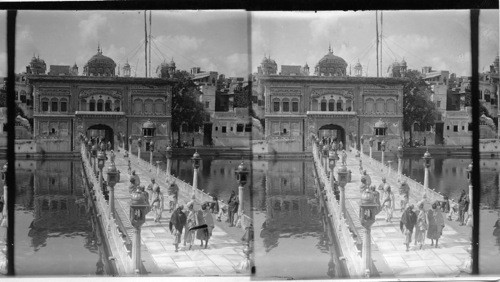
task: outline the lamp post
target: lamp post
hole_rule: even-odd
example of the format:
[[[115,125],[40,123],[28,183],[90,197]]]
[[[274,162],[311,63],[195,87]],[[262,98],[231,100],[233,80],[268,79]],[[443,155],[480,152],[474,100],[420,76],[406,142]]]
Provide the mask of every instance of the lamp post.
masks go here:
[[[424,160],[424,166],[425,170],[424,175],[424,198],[426,198],[427,190],[429,187],[429,172],[431,157],[430,152],[429,154],[428,149],[424,154],[423,158]]]
[[[98,149],[98,145],[97,144],[93,144],[92,149],[93,164],[91,165],[93,166],[94,174],[98,173],[97,172],[96,163]]]
[[[132,136],[129,136],[128,141],[128,146],[127,150],[131,153],[129,154],[132,154],[132,143],[133,139]]]
[[[168,145],[166,149],[167,164],[166,171],[167,176],[168,178],[171,174],[171,163],[172,153],[172,149],[170,145]]]
[[[99,173],[99,189],[103,190],[101,189],[103,189],[102,183],[103,185],[103,169],[105,164],[106,158],[106,156],[105,151],[99,151],[98,156],[97,154]]]
[[[150,165],[153,166],[153,158],[154,146],[154,142],[152,139],[149,144],[150,154]]]
[[[119,172],[117,170],[114,162],[111,162],[110,165],[107,170],[107,183],[110,189],[110,198],[109,202],[110,212],[113,219],[115,217],[114,198],[114,187],[118,181]]]
[[[371,160],[372,157],[372,149],[374,141],[372,137],[370,137],[369,142],[369,146],[370,144],[369,149],[369,154]]]
[[[472,210],[473,212],[472,205],[473,195],[472,176],[472,171],[473,167],[472,162],[470,165],[469,163],[467,170],[466,168],[467,173],[467,177],[469,186],[469,205],[468,210],[469,218],[472,214]]]
[[[196,198],[195,197],[196,190],[198,189],[198,177],[197,177],[199,166],[200,168],[200,163],[201,159],[199,154],[196,150],[194,154],[193,153],[192,162],[194,171],[193,174],[193,192],[192,199]]]
[[[403,148],[400,144],[397,149],[398,165],[398,178],[399,180],[402,176],[402,162],[403,152]]]
[[[137,141],[138,151],[138,158],[139,160],[141,159],[141,155],[142,139],[140,138],[139,137]]]
[[[243,203],[243,199],[244,187],[247,182],[249,172],[247,168],[244,164],[245,163],[241,162],[236,171],[236,177],[239,184],[238,191],[238,201],[239,199],[238,213],[240,216],[242,215],[244,210]]]
[[[349,173],[347,168],[346,165],[341,165],[338,170],[338,178],[340,189],[340,200],[341,214],[346,214],[345,201],[345,185],[346,185],[348,181],[348,177]]]
[[[130,217],[131,223],[134,228],[134,238],[132,254],[132,258],[134,270],[136,273],[140,273],[141,265],[141,227],[145,222],[146,208],[149,207],[144,194],[136,191],[131,194],[130,213]]]
[[[161,161],[156,161],[156,176],[160,175],[159,174],[160,166]]]
[[[376,210],[379,208],[375,200],[375,195],[369,189],[365,189],[361,195],[360,210],[360,215],[359,215],[362,225],[365,229],[365,235],[363,239],[362,254],[362,267],[365,271],[367,278],[370,276],[371,270],[371,227],[375,220]]]
[[[334,150],[330,150],[328,154],[329,165],[330,173],[330,177],[329,175],[331,187],[333,190],[334,184],[334,178],[335,180],[334,173],[334,168],[338,157],[336,152]]]
[[[323,164],[326,176],[327,174],[328,176],[328,159],[329,145],[324,145],[323,148]]]
[[[251,268],[252,263],[250,257],[252,250],[250,246],[251,243],[254,239],[253,224],[249,224],[251,225],[245,228],[245,232],[241,240],[245,243],[245,247],[243,251],[245,255],[245,259],[238,265],[237,270],[240,273],[247,273]]]
[[[363,152],[364,139],[363,135],[360,137],[360,153],[362,156]]]
[[[384,163],[385,156],[386,144],[385,140],[382,140],[381,145],[380,143],[382,153],[381,157],[381,161],[384,166],[385,166],[385,161]]]

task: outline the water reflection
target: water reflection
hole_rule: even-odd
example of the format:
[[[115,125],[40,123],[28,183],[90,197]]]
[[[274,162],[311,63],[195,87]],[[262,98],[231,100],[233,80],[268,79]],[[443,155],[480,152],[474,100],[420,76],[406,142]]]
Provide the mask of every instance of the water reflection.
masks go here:
[[[107,262],[102,260],[106,257],[97,227],[97,222],[92,213],[90,203],[85,196],[80,163],[69,161],[16,161],[16,178],[17,190],[16,199],[15,244],[16,274],[21,275],[80,275],[103,274],[107,273]]]

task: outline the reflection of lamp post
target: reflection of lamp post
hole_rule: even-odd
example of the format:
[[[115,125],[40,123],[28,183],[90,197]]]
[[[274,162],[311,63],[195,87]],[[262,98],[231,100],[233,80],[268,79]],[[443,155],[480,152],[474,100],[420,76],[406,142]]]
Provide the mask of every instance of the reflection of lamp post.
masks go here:
[[[328,159],[329,145],[325,144],[323,147],[323,164],[326,176],[327,174],[328,176]]]
[[[247,182],[249,172],[247,168],[244,164],[245,163],[241,162],[236,171],[236,177],[239,184],[238,190],[239,194],[238,193],[239,202],[238,213],[240,216],[242,215],[244,210],[243,205],[244,202],[243,199],[244,186]]]
[[[347,168],[346,165],[341,165],[338,170],[338,178],[340,189],[340,200],[341,214],[346,214],[345,201],[345,185],[347,184],[348,180],[348,175],[349,173]]]
[[[362,156],[363,152],[364,139],[363,135],[360,137],[360,153]]]
[[[473,209],[472,208],[473,193],[472,178],[472,172],[473,166],[471,162],[466,170],[467,172],[467,176],[469,187],[469,205],[468,210],[469,218],[470,216],[471,218]]]
[[[167,165],[166,169],[167,177],[171,175],[171,163],[172,153],[172,149],[170,145],[168,145],[166,149]]]
[[[328,154],[329,165],[330,173],[330,177],[329,175],[331,187],[333,190],[334,186],[334,169],[336,162],[337,158],[337,154],[334,150],[330,150]]]
[[[402,162],[403,152],[403,148],[400,144],[397,149],[398,165],[398,178],[401,178],[402,174]]]
[[[134,269],[136,273],[140,273],[141,265],[141,227],[145,222],[146,208],[150,207],[148,206],[144,193],[139,193],[136,191],[131,194],[130,213],[130,217],[131,223],[134,228],[134,237],[132,257]]]
[[[381,144],[380,145],[382,153],[381,157],[381,161],[384,166],[385,164],[384,160],[385,158],[386,143],[385,140],[382,140]]]
[[[193,174],[193,192],[192,199],[196,198],[195,197],[196,190],[198,189],[198,177],[197,177],[199,166],[200,168],[200,161],[201,159],[199,154],[196,150],[194,154],[193,153],[192,162],[194,171]]]
[[[371,227],[375,220],[376,211],[379,207],[375,200],[375,195],[369,189],[365,189],[361,195],[360,210],[360,218],[362,226],[365,228],[365,235],[363,239],[362,254],[362,268],[365,272],[366,276],[369,277],[371,272]]]
[[[424,175],[424,198],[425,198],[427,193],[427,189],[429,189],[429,172],[431,157],[430,152],[429,154],[428,149],[424,154],[423,158],[424,160],[424,166],[425,170]]]
[[[99,188],[102,189],[103,189],[103,185],[102,187],[103,181],[103,170],[105,163],[106,159],[106,155],[104,151],[99,151],[98,156],[97,154],[99,173]]]
[[[114,198],[114,187],[118,181],[119,172],[118,172],[114,163],[115,162],[111,162],[110,165],[107,170],[107,183],[110,189],[110,195],[109,204],[111,216],[114,218],[115,217]]]
[[[372,137],[370,137],[369,142],[370,147],[369,148],[369,155],[371,159],[372,157],[372,149],[374,141]]]
[[[150,165],[153,166],[153,158],[154,146],[154,142],[152,139],[149,144],[150,154]]]
[[[129,154],[132,154],[132,143],[133,139],[132,136],[129,136],[128,141],[128,146],[127,150],[131,153]]]
[[[252,251],[250,245],[253,240],[254,240],[254,235],[253,226],[254,225],[250,224],[251,225],[245,228],[245,232],[242,238],[240,239],[245,242],[245,247],[243,251],[245,255],[245,259],[239,264],[237,268],[239,273],[248,272],[251,268],[252,263],[250,259],[250,255]]]
[[[142,139],[140,138],[139,137],[137,141],[138,151],[138,158],[139,160],[141,159],[141,155]]]

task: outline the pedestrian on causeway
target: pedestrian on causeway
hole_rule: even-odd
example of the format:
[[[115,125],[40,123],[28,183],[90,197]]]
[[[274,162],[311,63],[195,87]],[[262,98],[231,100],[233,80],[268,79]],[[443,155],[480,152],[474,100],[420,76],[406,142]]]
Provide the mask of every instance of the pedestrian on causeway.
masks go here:
[[[194,242],[196,230],[190,230],[190,228],[197,226],[196,217],[196,213],[194,209],[194,203],[195,202],[191,201],[187,203],[187,217],[185,226],[184,245],[184,246],[188,245],[188,248],[190,251]]]
[[[425,242],[425,238],[426,232],[428,228],[427,215],[424,209],[424,202],[421,200],[418,204],[417,221],[416,225],[415,238],[415,245],[419,244],[419,247],[421,250]]]
[[[427,238],[431,239],[431,246],[434,246],[434,239],[436,242],[434,247],[438,248],[438,241],[442,234],[442,231],[445,226],[444,224],[444,220],[443,216],[441,212],[437,207],[437,203],[433,203],[431,208],[427,213],[428,229],[427,234]]]
[[[153,210],[155,214],[155,222],[160,222],[161,217],[164,209],[164,197],[162,192],[161,191],[159,186],[156,186],[154,191],[152,195],[152,201],[151,205]]]
[[[389,184],[384,185],[384,192],[382,205],[386,214],[386,222],[390,223],[392,219],[395,202],[394,195],[394,193],[392,193],[391,188]]]
[[[414,206],[413,205],[409,205],[403,213],[401,219],[400,224],[400,228],[402,232],[405,236],[405,241],[406,249],[407,253],[412,240],[412,235],[414,227],[416,224],[417,220],[417,216],[413,210]]]
[[[175,210],[170,219],[169,226],[170,231],[174,236],[174,240],[175,252],[178,252],[178,247],[181,242],[181,238],[183,229],[186,224],[187,219],[185,214],[183,211],[183,205],[179,205],[179,207]]]
[[[343,165],[347,165],[346,160],[347,162],[347,154],[345,150],[343,150],[342,153],[342,163]]]

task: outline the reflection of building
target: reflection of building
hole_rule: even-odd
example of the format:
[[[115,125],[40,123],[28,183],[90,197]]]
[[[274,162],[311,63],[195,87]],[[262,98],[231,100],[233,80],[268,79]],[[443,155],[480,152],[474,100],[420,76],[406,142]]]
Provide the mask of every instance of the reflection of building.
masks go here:
[[[165,148],[170,136],[171,106],[171,87],[173,83],[170,79],[150,78],[135,78],[129,77],[130,66],[124,66],[124,77],[115,76],[115,69],[116,65],[112,59],[103,55],[99,48],[97,54],[90,58],[84,68],[84,76],[74,75],[78,73],[76,64],[68,75],[44,75],[44,69],[28,76],[28,82],[33,86],[34,100],[34,135],[38,142],[41,149],[50,152],[78,151],[79,134],[103,134],[106,140],[113,144],[126,140],[131,136],[135,139],[147,135],[146,140],[153,139],[160,150]],[[149,128],[144,131],[144,125],[150,118]],[[143,142],[144,150],[148,142]]]
[[[401,70],[395,73],[396,77],[384,78],[353,76],[347,76],[346,70],[347,64],[343,59],[335,55],[330,51],[316,64],[314,76],[297,73],[290,74],[282,69],[281,75],[277,74],[276,62],[268,58],[263,60],[256,76],[256,100],[264,100],[265,137],[269,144],[269,151],[284,152],[298,152],[309,151],[311,134],[336,138],[345,144],[354,145],[362,135],[366,141],[370,136],[377,137],[378,143],[385,138],[389,150],[398,146],[402,132],[402,107],[404,79],[400,78],[402,74]],[[385,126],[376,132],[375,123]],[[355,70],[355,74],[362,73],[358,66]]]

